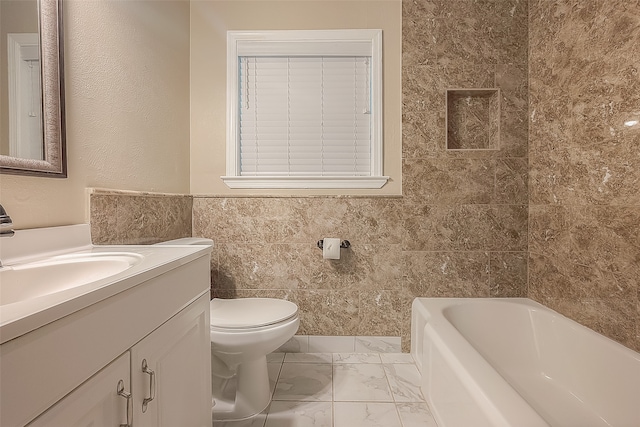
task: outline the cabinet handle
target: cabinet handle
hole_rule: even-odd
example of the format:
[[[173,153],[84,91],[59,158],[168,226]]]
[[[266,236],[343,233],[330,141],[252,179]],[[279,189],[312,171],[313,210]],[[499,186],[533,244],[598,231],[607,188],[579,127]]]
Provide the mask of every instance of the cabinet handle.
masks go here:
[[[125,398],[127,407],[126,412],[126,424],[120,424],[120,427],[131,427],[131,420],[133,409],[131,395],[131,393],[125,391],[124,384],[123,380],[119,380],[117,387],[117,395]]]
[[[148,404],[155,399],[156,393],[156,383],[155,372],[149,368],[146,359],[143,359],[142,364],[142,372],[150,376],[150,386],[149,397],[143,399],[142,408],[142,413],[146,412]]]

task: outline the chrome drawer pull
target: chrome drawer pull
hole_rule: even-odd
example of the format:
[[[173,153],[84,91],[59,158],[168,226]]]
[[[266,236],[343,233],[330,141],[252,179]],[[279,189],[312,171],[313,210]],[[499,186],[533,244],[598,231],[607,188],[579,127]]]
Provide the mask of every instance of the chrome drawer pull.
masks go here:
[[[156,383],[155,372],[149,368],[146,359],[143,359],[142,364],[142,372],[150,376],[150,388],[149,397],[143,399],[142,408],[142,413],[146,412],[148,404],[155,399],[156,393]]]
[[[131,393],[124,391],[124,384],[123,380],[119,380],[117,387],[117,395],[125,398],[127,407],[126,412],[126,424],[120,424],[120,427],[131,427],[131,418],[133,410],[132,404],[133,404],[131,397]]]

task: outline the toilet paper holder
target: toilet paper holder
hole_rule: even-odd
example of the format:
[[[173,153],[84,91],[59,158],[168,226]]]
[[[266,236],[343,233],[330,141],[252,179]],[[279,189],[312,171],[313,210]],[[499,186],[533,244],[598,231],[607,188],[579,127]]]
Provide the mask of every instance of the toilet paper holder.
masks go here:
[[[347,240],[342,240],[340,244],[340,248],[345,249],[350,248],[351,245],[349,241]],[[317,242],[317,246],[319,249],[323,249],[324,240],[322,239]]]

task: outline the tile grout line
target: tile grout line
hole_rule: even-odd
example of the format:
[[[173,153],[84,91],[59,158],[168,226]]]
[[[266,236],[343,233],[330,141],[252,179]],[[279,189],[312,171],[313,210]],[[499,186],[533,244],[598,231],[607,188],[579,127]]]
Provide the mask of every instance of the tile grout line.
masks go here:
[[[295,361],[286,363],[317,365],[331,365],[331,371],[330,377],[331,385],[331,426],[336,427],[335,412],[335,405],[336,401],[335,390],[335,367],[349,364],[356,365],[379,365],[383,370],[384,376],[389,389],[391,400],[387,403],[393,403],[400,427],[404,427],[405,425],[400,414],[399,405],[406,402],[398,402],[392,388],[388,371],[385,366],[406,365],[405,363],[387,363],[383,362],[382,358],[378,353],[379,362],[371,363],[358,361],[346,363],[336,363],[334,355],[339,353],[331,353],[331,363],[307,363]],[[267,408],[267,411],[262,427],[266,427],[269,414],[271,410],[271,405],[274,401],[275,394],[286,359],[286,352],[280,363],[272,395],[272,400]],[[381,401],[362,401],[354,400],[352,401],[343,401],[346,403],[375,404],[386,403]],[[288,402],[304,403],[307,401],[301,400],[289,401]],[[424,402],[407,402],[409,403],[422,403]]]
[[[273,404],[276,391],[277,387],[284,364],[285,356],[284,354],[282,360],[279,364],[280,365],[271,396],[271,399],[266,409],[266,412],[263,423],[262,422],[262,427],[266,427],[269,415],[271,411],[271,405]]]
[[[381,365],[388,385],[392,400],[393,400],[394,408],[399,422],[401,427],[404,427],[404,424],[400,415],[398,407],[398,402],[396,401],[396,397],[391,386],[391,385],[387,371],[385,368],[385,364],[383,362]]]
[[[331,411],[331,427],[335,427],[335,395],[334,374],[334,356],[332,356],[336,353],[331,353],[331,386],[332,390]]]

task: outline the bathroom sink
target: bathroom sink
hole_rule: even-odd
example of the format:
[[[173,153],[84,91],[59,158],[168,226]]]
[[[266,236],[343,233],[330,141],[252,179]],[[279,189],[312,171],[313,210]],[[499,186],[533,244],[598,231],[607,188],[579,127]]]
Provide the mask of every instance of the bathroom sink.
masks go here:
[[[0,327],[0,345],[34,330],[152,280],[210,253],[212,248],[206,246],[116,245],[92,245],[89,223],[73,225],[22,230],[15,230],[14,236],[0,237]]]
[[[12,265],[0,268],[0,306],[52,294],[110,277],[132,267],[140,262],[144,258],[140,254],[124,252],[92,252],[90,253],[76,253],[52,257],[42,260]]]

